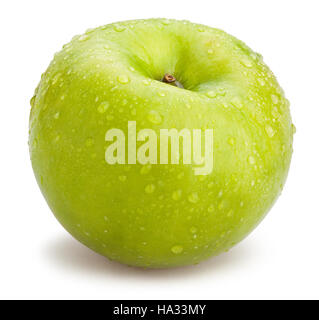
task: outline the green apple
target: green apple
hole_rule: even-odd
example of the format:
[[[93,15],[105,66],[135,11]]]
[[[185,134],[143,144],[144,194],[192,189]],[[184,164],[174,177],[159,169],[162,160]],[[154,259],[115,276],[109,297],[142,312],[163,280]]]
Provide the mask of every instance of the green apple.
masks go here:
[[[133,266],[161,268],[194,264],[228,250],[251,232],[267,213],[282,190],[290,164],[294,129],[289,112],[289,103],[271,71],[264,63],[261,57],[236,38],[220,30],[188,22],[163,19],[152,19],[115,23],[87,31],[84,35],[74,37],[54,58],[41,80],[31,101],[30,130],[29,140],[31,160],[37,181],[48,204],[56,217],[68,232],[85,245],[110,259]],[[106,137],[109,130],[116,129],[126,133],[125,139],[134,142],[128,128],[128,123],[136,123],[136,130],[148,129],[160,135],[161,129],[213,130],[213,170],[205,174],[195,174],[196,163],[152,163],[127,160],[128,152],[121,163],[110,164],[106,159],[106,152],[112,143]],[[135,141],[137,150],[144,144],[140,141]],[[160,143],[154,146],[160,158]],[[172,150],[172,140],[168,145]]]

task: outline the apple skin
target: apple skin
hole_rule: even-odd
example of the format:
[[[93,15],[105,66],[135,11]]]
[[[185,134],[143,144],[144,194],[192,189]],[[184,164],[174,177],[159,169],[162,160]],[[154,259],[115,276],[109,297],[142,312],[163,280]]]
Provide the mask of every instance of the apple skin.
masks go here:
[[[162,268],[194,264],[228,250],[251,232],[264,217],[280,194],[287,176],[291,158],[294,127],[291,121],[289,103],[271,71],[264,63],[261,56],[255,53],[242,42],[220,30],[184,21],[160,19],[119,22],[88,31],[83,35],[74,37],[54,58],[41,80],[31,101],[29,145],[32,164],[36,179],[43,194],[54,215],[67,231],[86,246],[110,259],[132,266]],[[191,165],[108,165],[105,160],[105,150],[108,144],[105,140],[105,132],[113,127],[127,131],[127,121],[136,121],[138,129],[149,128],[158,132],[162,128],[214,129],[214,170],[208,176],[195,176]],[[159,81],[167,73],[173,74],[184,86],[184,90]],[[151,111],[159,115],[159,122],[148,116]]]

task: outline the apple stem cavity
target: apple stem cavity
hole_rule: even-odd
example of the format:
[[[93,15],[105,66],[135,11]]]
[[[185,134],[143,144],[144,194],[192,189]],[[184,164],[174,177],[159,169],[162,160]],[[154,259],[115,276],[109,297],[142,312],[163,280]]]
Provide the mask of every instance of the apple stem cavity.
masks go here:
[[[161,81],[168,84],[181,88],[184,88],[182,84],[178,81],[177,80],[173,75],[166,73],[162,79]]]

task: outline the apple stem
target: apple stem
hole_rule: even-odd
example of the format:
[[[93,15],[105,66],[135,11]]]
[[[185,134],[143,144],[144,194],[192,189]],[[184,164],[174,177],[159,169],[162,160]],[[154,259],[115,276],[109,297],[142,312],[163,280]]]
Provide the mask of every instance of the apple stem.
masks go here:
[[[173,75],[166,73],[162,79],[161,81],[168,84],[181,88],[184,88],[182,84],[178,81],[177,80]]]

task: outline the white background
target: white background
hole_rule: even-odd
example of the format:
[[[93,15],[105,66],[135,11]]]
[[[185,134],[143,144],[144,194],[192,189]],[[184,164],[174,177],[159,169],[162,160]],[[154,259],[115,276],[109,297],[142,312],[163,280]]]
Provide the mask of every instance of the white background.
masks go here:
[[[318,150],[319,110],[319,62],[318,19],[319,5],[317,0],[214,1],[144,0],[83,1],[79,0],[31,1],[10,1],[0,2],[0,78],[1,102],[0,130],[1,136],[0,171],[0,299],[45,299],[49,298],[80,299],[272,299],[319,298],[319,230],[318,181],[319,154]],[[245,240],[228,253],[195,266],[170,270],[140,270],[113,263],[87,249],[67,234],[52,215],[42,196],[34,179],[29,159],[27,142],[29,101],[40,78],[55,53],[76,34],[83,33],[86,29],[121,20],[160,17],[185,19],[223,29],[241,39],[258,52],[262,53],[265,61],[273,70],[291,103],[291,113],[297,129],[294,142],[294,153],[289,176],[282,195],[261,225]]]

